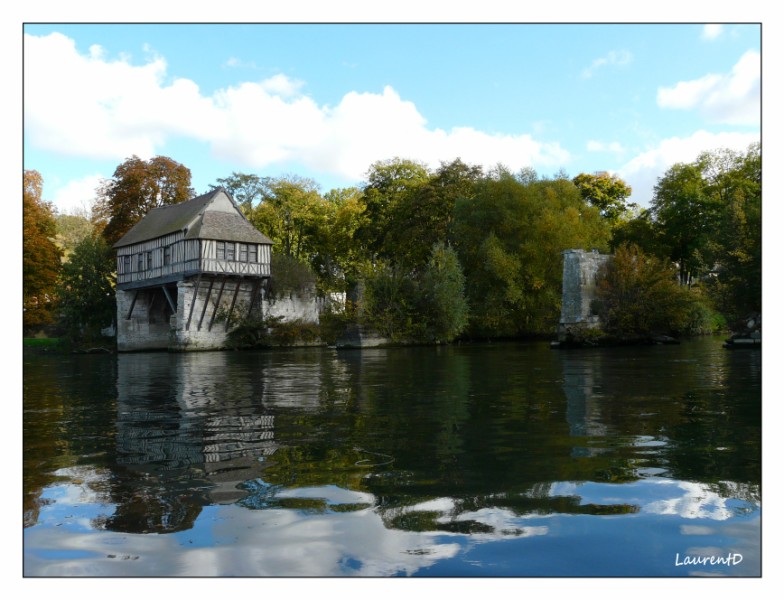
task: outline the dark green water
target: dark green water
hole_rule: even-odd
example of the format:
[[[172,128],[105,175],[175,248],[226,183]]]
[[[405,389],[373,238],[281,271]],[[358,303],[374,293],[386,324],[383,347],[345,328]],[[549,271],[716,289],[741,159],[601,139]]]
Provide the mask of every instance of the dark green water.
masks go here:
[[[761,464],[761,351],[723,349],[719,339],[702,339],[675,346],[554,352],[541,343],[344,351],[312,349],[244,353],[134,354],[115,356],[24,357],[24,572],[26,576],[624,576],[760,576]]]

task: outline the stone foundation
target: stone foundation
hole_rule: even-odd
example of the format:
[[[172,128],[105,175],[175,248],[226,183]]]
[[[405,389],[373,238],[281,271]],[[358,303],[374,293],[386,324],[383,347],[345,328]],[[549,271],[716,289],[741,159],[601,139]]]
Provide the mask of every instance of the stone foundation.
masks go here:
[[[165,298],[161,298],[162,293],[159,288],[147,290],[131,291],[116,290],[117,308],[117,351],[159,350],[168,348],[170,341],[172,313]],[[130,311],[133,303],[133,310],[130,320],[126,318]],[[136,302],[132,302],[136,295]]]
[[[120,352],[155,350],[190,351],[223,349],[226,345],[228,330],[226,318],[231,312],[233,320],[247,316],[250,311],[255,279],[211,279],[203,277],[196,292],[196,279],[190,279],[169,285],[170,296],[176,305],[176,312],[172,310],[160,287],[139,290],[130,319],[126,318],[129,314],[135,290],[117,290],[117,347]],[[318,323],[323,301],[311,294],[304,298],[294,295],[281,298],[264,299],[263,289],[258,289],[253,311],[262,311],[265,316],[281,317],[283,321],[301,320],[307,322]]]

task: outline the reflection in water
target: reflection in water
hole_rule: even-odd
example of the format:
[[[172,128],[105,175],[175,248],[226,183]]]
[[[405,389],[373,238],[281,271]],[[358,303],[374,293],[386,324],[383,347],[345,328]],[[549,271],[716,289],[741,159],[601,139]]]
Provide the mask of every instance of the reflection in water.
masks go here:
[[[760,458],[759,423],[759,354],[716,352],[720,345],[707,340],[682,346],[616,351],[551,352],[545,345],[503,345],[334,352],[320,349],[249,353],[127,354],[82,364],[25,365],[25,574],[34,575],[690,575],[698,571],[674,567],[674,553],[743,551],[743,564],[710,572],[751,576],[759,573]],[[67,381],[74,367],[85,381]]]

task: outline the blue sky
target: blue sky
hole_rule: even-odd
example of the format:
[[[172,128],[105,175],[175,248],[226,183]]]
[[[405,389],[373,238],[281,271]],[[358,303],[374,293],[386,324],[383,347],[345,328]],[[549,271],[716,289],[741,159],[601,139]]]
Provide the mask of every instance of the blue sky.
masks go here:
[[[238,172],[275,176],[291,173],[314,178],[323,190],[360,184],[372,162],[397,156],[420,160],[434,167],[456,158],[488,168],[500,163],[516,171],[528,165],[547,177],[563,169],[569,176],[603,170],[618,174],[634,188],[632,200],[646,206],[657,178],[673,163],[693,160],[702,151],[726,147],[741,150],[760,138],[761,25],[757,24],[266,24],[25,24],[24,29],[24,168],[38,170],[44,178],[44,197],[64,212],[90,207],[96,186],[129,156],[169,156],[191,169],[193,187],[200,194],[219,178]]]

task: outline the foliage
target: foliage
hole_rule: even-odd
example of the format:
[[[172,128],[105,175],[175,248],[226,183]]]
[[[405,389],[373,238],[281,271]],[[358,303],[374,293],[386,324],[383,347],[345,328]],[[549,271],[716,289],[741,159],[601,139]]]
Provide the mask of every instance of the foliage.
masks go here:
[[[102,229],[104,237],[110,246],[117,241],[152,209],[161,206],[175,204],[192,198],[194,193],[191,187],[191,171],[169,157],[157,156],[146,162],[136,156],[132,156],[116,168],[112,179],[105,180],[97,191],[98,197],[94,210],[94,217],[97,223]]]
[[[399,191],[386,207],[385,212],[386,230],[383,239],[378,241],[379,255],[412,270],[421,269],[427,262],[434,244],[446,243],[457,198],[473,198],[474,184],[483,175],[479,166],[469,166],[458,159],[448,164],[442,163],[440,168],[425,180],[416,180],[412,185]]]
[[[268,292],[272,297],[282,298],[293,294],[303,298],[315,291],[315,276],[308,266],[292,257],[286,255],[272,254],[271,277]]]
[[[313,180],[294,176],[288,176],[279,178],[266,180],[267,192],[262,202],[256,207],[248,212],[249,221],[272,239],[275,243],[277,252],[306,262],[314,251],[313,239],[315,224],[323,210],[323,200],[318,192],[318,186]]]
[[[464,330],[468,322],[468,305],[465,295],[465,278],[456,251],[440,242],[435,242],[427,266],[421,278],[421,303],[420,312],[424,317],[426,325],[426,338],[435,340],[452,341]]]
[[[696,297],[685,287],[678,284],[676,271],[668,261],[644,254],[637,246],[624,244],[617,249],[613,258],[601,269],[597,284],[597,308],[604,330],[608,335],[624,340],[644,339],[656,335],[678,335],[702,325],[694,319],[700,319],[700,309],[696,304]]]
[[[396,342],[422,339],[425,334],[424,325],[416,310],[419,303],[419,289],[413,278],[400,269],[387,265],[379,265],[376,269],[365,276],[362,298],[363,320],[382,335]]]
[[[319,329],[318,325],[300,320],[283,321],[282,317],[262,317],[254,315],[250,317],[240,319],[232,328],[227,337],[226,346],[233,349],[243,349],[264,348],[274,346],[291,346],[301,344],[312,344],[320,342]]]
[[[710,234],[715,230],[717,222],[717,205],[707,192],[699,163],[677,164],[670,168],[658,181],[654,190],[654,197],[651,204],[651,214],[657,226],[663,246],[668,252],[668,258],[679,265],[679,276],[681,284],[686,285],[691,283],[695,275],[701,275],[708,271],[711,265],[708,243]]]
[[[233,172],[229,177],[216,179],[217,184],[210,184],[210,190],[221,188],[225,189],[240,206],[246,214],[251,210],[254,204],[262,201],[267,191],[267,187],[268,179],[259,177],[258,175]]]
[[[581,173],[572,180],[579,190],[583,198],[590,204],[598,208],[601,214],[613,224],[617,223],[624,213],[632,207],[625,202],[633,190],[621,179],[606,172],[600,172],[593,174]]]
[[[703,164],[707,165],[709,193],[717,197],[720,205],[718,226],[713,238],[712,252],[716,262],[716,277],[708,280],[707,288],[720,310],[732,321],[742,319],[749,313],[761,311],[762,269],[762,238],[761,149],[759,143],[751,146],[745,154],[724,152],[719,154],[720,162],[712,155],[703,155]]]
[[[469,336],[504,337],[549,333],[557,322],[560,310],[562,269],[561,251],[574,248],[606,250],[609,233],[608,223],[600,215],[598,209],[587,204],[573,183],[565,178],[546,180],[531,177],[517,178],[506,170],[498,169],[482,178],[475,186],[473,196],[457,198],[451,232],[466,278],[466,291],[470,308]]]
[[[389,252],[385,253],[384,243],[390,226],[389,210],[420,185],[428,181],[430,174],[426,166],[422,163],[397,157],[390,160],[376,161],[367,172],[367,181],[362,190],[365,207],[366,220],[357,235],[362,244],[368,249],[371,257],[380,255],[389,257]]]
[[[385,336],[395,341],[412,341],[416,342],[451,341],[461,333],[467,324],[468,306],[464,293],[465,279],[456,252],[451,248],[437,242],[432,249],[428,264],[421,274],[413,275],[402,269],[387,265],[369,274],[366,279],[363,300],[364,318],[369,325]]]
[[[336,303],[328,303],[324,311],[319,314],[319,323],[320,337],[327,345],[334,345],[338,339],[350,326],[355,324],[359,321],[359,317],[356,303],[349,300],[342,307]]]
[[[661,258],[668,258],[680,266],[680,282],[690,285],[700,280],[712,303],[732,322],[750,313],[761,311],[762,267],[761,220],[761,145],[757,143],[750,146],[745,153],[722,149],[703,153],[692,163],[675,165],[659,179],[651,209],[645,216],[646,227],[627,228],[623,239],[636,242]]]
[[[333,189],[325,195],[325,209],[322,217],[314,228],[314,244],[317,249],[313,254],[310,263],[318,278],[318,290],[325,295],[331,292],[346,292],[356,284],[359,274],[363,270],[366,256],[363,246],[356,239],[356,234],[366,221],[364,204],[360,190],[356,188]]]
[[[66,260],[70,254],[83,239],[93,233],[94,227],[88,218],[82,215],[60,214],[55,217],[56,227],[56,243],[62,250]]]
[[[23,324],[25,328],[51,323],[54,319],[53,308],[56,300],[58,279],[61,266],[61,252],[54,242],[56,231],[54,211],[50,204],[42,200],[43,179],[37,171],[25,169],[23,181]]]
[[[63,266],[61,307],[64,323],[72,339],[98,337],[101,329],[111,325],[116,317],[116,308],[114,288],[114,252],[100,235],[93,235],[84,238],[75,248],[68,262]]]
[[[287,321],[282,321],[272,326],[271,334],[271,338],[273,345],[282,346],[291,346],[303,344],[316,344],[320,343],[320,330],[318,324],[298,319]]]

